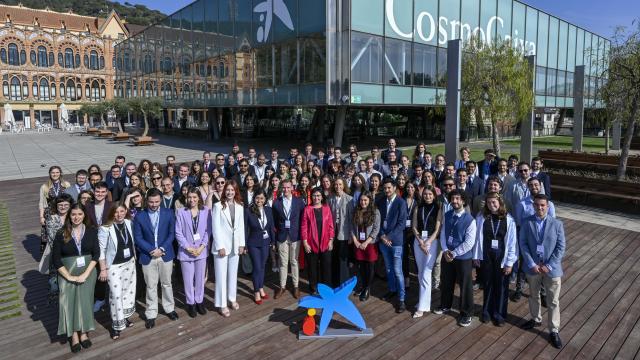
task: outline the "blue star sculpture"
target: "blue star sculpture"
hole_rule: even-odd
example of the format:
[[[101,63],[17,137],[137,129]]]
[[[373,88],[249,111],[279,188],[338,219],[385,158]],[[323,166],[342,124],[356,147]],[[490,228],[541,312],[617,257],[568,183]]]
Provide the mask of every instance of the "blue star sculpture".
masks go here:
[[[357,308],[349,298],[350,295],[357,283],[357,277],[353,277],[335,289],[323,284],[319,284],[318,287],[319,296],[307,296],[299,300],[299,306],[305,308],[322,308],[322,313],[319,328],[319,335],[322,336],[326,331],[334,313],[335,312],[341,315],[347,320],[362,330],[366,329],[365,321]]]

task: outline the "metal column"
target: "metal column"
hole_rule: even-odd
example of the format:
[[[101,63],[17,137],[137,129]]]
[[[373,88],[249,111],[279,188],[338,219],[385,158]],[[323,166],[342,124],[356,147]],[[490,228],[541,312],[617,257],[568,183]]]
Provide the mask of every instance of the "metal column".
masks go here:
[[[461,51],[462,45],[460,39],[448,41],[447,56],[446,113],[445,130],[445,156],[448,161],[455,161],[458,156],[460,125],[460,102],[461,80],[461,60],[462,55]]]
[[[573,130],[572,132],[573,136],[573,151],[583,151],[583,137],[584,115],[584,91],[585,69],[585,65],[575,66],[574,81],[574,107]]]

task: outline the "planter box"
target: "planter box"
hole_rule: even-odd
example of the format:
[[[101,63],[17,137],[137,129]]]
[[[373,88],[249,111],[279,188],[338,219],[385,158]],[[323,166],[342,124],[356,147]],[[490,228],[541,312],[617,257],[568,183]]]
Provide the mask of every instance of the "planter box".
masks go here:
[[[142,137],[137,137],[132,140],[133,144],[137,146],[150,145],[156,144],[155,143],[159,140],[148,136],[143,136],[145,137],[140,136]]]
[[[551,174],[551,185],[553,198],[564,202],[580,204],[620,212],[626,212],[640,214],[640,184],[627,182],[621,182],[613,180],[607,180],[557,174]]]
[[[620,160],[619,155],[609,155],[593,153],[551,150],[539,150],[539,155],[544,161],[553,160],[579,162],[594,164],[605,164],[617,166]],[[640,156],[629,155],[627,166],[630,167],[640,167]]]

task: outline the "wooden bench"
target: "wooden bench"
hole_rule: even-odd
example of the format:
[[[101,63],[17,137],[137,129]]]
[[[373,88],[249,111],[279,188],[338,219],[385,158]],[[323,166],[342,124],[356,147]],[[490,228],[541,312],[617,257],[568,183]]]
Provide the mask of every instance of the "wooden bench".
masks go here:
[[[600,164],[618,165],[620,159],[618,155],[609,155],[593,153],[580,153],[568,151],[548,150],[540,150],[539,155],[544,161],[551,160],[569,161]],[[640,156],[629,156],[627,166],[632,167],[640,167]]]
[[[632,213],[640,214],[640,184],[610,180],[598,179],[556,174],[551,175],[552,182],[551,186],[553,199],[557,199],[565,202],[582,204],[599,208]]]
[[[545,168],[550,169],[562,169],[581,170],[585,170],[613,175],[617,173],[618,164],[598,163],[568,160],[549,159],[545,159]],[[627,166],[627,175],[631,175],[640,176],[640,166]]]
[[[108,130],[100,130],[95,136],[99,138],[108,138],[113,136],[114,134],[112,131]]]
[[[86,131],[86,135],[95,135],[99,133],[100,131],[100,129],[96,128],[88,128]]]
[[[131,140],[134,145],[137,146],[151,145],[155,144],[158,140],[159,139],[149,138],[151,137],[146,137],[144,138],[135,138]]]
[[[131,137],[131,135],[125,132],[121,133],[119,132],[113,134],[112,139],[114,141],[128,141]]]

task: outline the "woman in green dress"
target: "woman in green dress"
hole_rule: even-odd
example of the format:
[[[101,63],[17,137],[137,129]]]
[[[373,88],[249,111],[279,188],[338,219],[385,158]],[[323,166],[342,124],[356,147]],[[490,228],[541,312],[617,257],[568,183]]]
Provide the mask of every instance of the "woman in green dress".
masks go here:
[[[84,207],[79,203],[71,206],[62,231],[58,232],[53,243],[52,254],[52,261],[58,272],[59,296],[59,314],[58,335],[67,334],[72,352],[77,353],[83,348],[89,348],[91,344],[87,332],[95,330],[93,313],[94,289],[97,276],[95,267],[99,259],[100,253],[97,230],[88,225]]]

